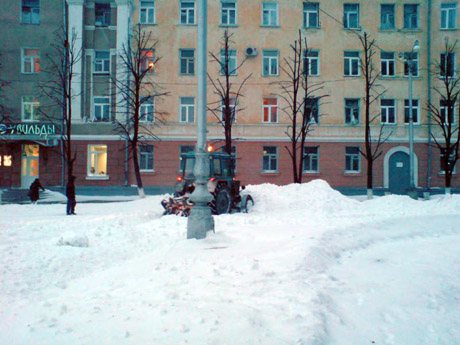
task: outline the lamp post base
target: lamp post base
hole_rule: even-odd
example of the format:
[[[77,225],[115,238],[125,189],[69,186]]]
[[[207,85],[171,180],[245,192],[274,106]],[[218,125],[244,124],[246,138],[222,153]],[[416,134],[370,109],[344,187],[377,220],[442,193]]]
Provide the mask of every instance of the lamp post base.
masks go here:
[[[195,205],[188,219],[187,228],[187,239],[193,239],[191,238],[200,239],[206,238],[207,231],[214,231],[214,219],[211,212],[210,208],[207,204],[203,205]]]

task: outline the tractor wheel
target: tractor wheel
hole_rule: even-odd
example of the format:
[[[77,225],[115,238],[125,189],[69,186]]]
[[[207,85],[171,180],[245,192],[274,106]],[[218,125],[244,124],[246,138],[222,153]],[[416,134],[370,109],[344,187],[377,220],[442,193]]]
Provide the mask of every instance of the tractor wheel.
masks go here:
[[[230,213],[232,204],[232,201],[230,193],[228,187],[221,187],[215,192],[215,196],[213,200],[211,202],[211,207],[212,213],[218,215],[228,213]]]
[[[240,209],[242,213],[247,213],[251,210],[254,205],[254,202],[252,196],[247,194],[242,196],[241,205]]]

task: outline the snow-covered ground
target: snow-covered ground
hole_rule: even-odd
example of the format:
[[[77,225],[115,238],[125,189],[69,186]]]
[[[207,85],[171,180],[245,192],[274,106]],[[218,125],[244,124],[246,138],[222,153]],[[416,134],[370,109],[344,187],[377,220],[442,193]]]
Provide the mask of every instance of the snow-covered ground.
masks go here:
[[[345,345],[378,344],[413,345],[460,344],[460,196],[443,197],[428,201],[417,201],[401,196],[388,196],[362,202],[345,197],[333,190],[323,181],[317,180],[306,184],[281,187],[267,184],[247,187],[257,203],[251,213],[215,216],[216,231],[203,240],[186,240],[187,219],[174,216],[161,216],[160,196],[127,202],[77,205],[77,216],[65,216],[65,205],[0,205],[0,344],[11,345],[111,345],[212,344],[261,345],[330,344]]]

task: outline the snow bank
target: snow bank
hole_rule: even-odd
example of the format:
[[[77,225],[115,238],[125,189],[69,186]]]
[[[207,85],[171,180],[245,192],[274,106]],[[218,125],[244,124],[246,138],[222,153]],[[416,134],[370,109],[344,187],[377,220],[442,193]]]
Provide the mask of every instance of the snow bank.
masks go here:
[[[66,245],[76,247],[88,247],[89,245],[89,241],[86,235],[82,234],[76,234],[72,232],[65,232],[60,238],[57,242],[57,245],[62,246]]]

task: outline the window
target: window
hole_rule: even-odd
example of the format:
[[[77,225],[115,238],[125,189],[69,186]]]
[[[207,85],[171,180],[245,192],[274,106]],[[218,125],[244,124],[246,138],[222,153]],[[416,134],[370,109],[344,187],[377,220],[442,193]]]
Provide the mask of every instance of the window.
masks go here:
[[[345,99],[345,123],[354,125],[359,123],[359,99]]]
[[[154,146],[152,145],[141,145],[143,146],[139,146],[139,167],[141,171],[154,171]]]
[[[359,29],[359,4],[344,4],[344,18],[343,20],[344,28],[349,29]]]
[[[231,123],[236,123],[237,117],[237,108],[236,99],[234,98],[230,98],[229,101],[229,108],[231,120]],[[223,99],[221,102],[221,119],[224,123],[225,119],[225,103]]]
[[[2,155],[4,156],[0,156],[0,166],[9,167],[13,166],[12,165],[12,156],[10,155]]]
[[[93,121],[96,122],[108,122],[110,119],[110,98],[108,97],[94,97],[94,116]]]
[[[412,119],[413,123],[418,123],[419,119],[419,100],[417,99],[413,100],[412,101]],[[409,122],[409,100],[407,99],[403,102],[405,102],[404,115],[404,121],[407,125]]]
[[[277,123],[278,121],[278,107],[277,98],[264,98],[263,101],[263,123]]]
[[[441,4],[441,29],[454,29],[456,28],[457,18],[457,4],[455,3],[450,3],[446,4]]]
[[[146,100],[144,99],[140,107],[139,114],[139,121],[142,122],[154,122],[155,120],[155,114],[154,99],[155,98],[151,97],[150,98]]]
[[[306,102],[305,103],[305,109],[307,116],[307,121],[310,123],[315,123],[319,124],[319,102],[318,98],[307,98]]]
[[[40,71],[40,51],[37,49],[28,49],[24,48],[23,50],[22,48],[22,73],[32,74],[41,72]]]
[[[40,104],[38,98],[31,96],[25,96],[23,97],[22,98],[22,120],[25,121],[38,121],[39,119],[38,112]]]
[[[24,24],[39,24],[40,22],[40,11],[39,0],[22,0],[22,21],[20,21]]]
[[[419,57],[418,53],[414,52],[408,52],[404,53],[404,75],[407,76],[409,75],[409,71],[412,71],[411,75],[414,76],[418,76],[419,74]],[[409,68],[410,65],[413,68]]]
[[[226,57],[225,50],[221,50],[221,61],[220,59],[222,66],[221,73],[222,75],[226,75],[226,73],[225,69],[228,68],[228,74],[231,75],[236,75],[237,73],[237,54],[236,50],[229,50],[227,51],[227,55]]]
[[[234,1],[222,1],[221,4],[221,25],[236,25],[236,2]]]
[[[445,173],[446,170],[454,163],[455,159],[455,150],[453,147],[451,151],[452,151],[449,155],[449,159],[447,159],[446,149],[444,148],[443,147],[440,151],[440,173]],[[453,172],[455,171],[455,166],[450,170]]]
[[[346,147],[345,150],[345,171],[348,172],[359,172],[360,170],[360,156],[359,147]]]
[[[418,5],[416,4],[405,4],[404,7],[404,28],[407,29],[417,29],[419,28],[418,11]]]
[[[390,77],[395,76],[395,64],[396,66],[395,57],[395,53],[393,52],[383,52],[382,50],[381,55],[381,75],[384,77]]]
[[[181,145],[180,148],[180,157],[179,155],[180,163],[180,171],[182,171],[184,170],[185,160],[182,159],[182,154],[188,153],[190,152],[194,152],[195,147],[192,145]]]
[[[194,25],[195,23],[195,1],[181,1],[180,8],[180,22],[181,24],[190,25]]]
[[[276,50],[263,50],[263,71],[262,75],[265,76],[274,76],[278,75],[278,66],[279,62],[278,51]]]
[[[303,4],[303,10],[304,18],[303,16],[304,27],[307,28],[319,28],[319,3],[305,2]]]
[[[95,26],[109,26],[111,23],[111,7],[109,3],[95,3]]]
[[[150,74],[154,73],[155,63],[155,59],[154,57],[155,51],[151,49],[146,49],[141,51],[140,69],[141,73],[147,72],[146,73]]]
[[[93,177],[107,177],[107,145],[88,145],[88,156],[87,175]]]
[[[319,172],[319,148],[317,147],[310,147],[306,146],[308,147],[304,147],[303,164],[303,172],[310,173],[315,173]]]
[[[96,51],[95,53],[94,68],[94,73],[109,73],[110,71],[110,52],[108,51]]]
[[[395,100],[393,99],[381,99],[381,123],[384,124],[395,124],[396,122],[396,115]]]
[[[359,68],[360,66],[360,61],[359,52],[353,51],[345,51],[344,54],[344,75],[347,76],[359,76],[360,74]]]
[[[304,58],[304,62],[305,64],[304,69],[307,73],[307,75],[312,76],[316,76],[320,75],[320,64],[319,51],[317,50],[310,50],[310,49],[306,51],[306,55]]]
[[[194,65],[195,61],[194,54],[194,50],[192,49],[180,49],[180,74],[189,75],[194,75]]]
[[[452,103],[452,100],[450,106],[448,101],[444,99],[445,100],[440,100],[440,112],[441,118],[444,124],[455,123],[455,103]],[[450,109],[450,113],[449,115],[449,111]]]
[[[278,169],[278,148],[275,146],[264,146],[263,149],[263,160],[262,171],[265,172],[276,172]]]
[[[181,97],[180,100],[180,122],[184,122],[193,123],[195,120],[194,114],[195,108],[195,101],[194,97]]]
[[[278,3],[272,2],[263,2],[262,7],[262,25],[265,26],[278,26]]]
[[[394,29],[395,27],[395,5],[393,4],[381,4],[381,19],[380,28],[383,29]]]
[[[156,1],[153,0],[149,1],[140,1],[140,17],[139,22],[142,24],[155,24],[155,2]]]
[[[455,75],[456,71],[456,65],[455,67],[456,58],[455,53],[441,53],[440,60],[441,64],[440,65],[440,76],[445,77],[452,77]]]

